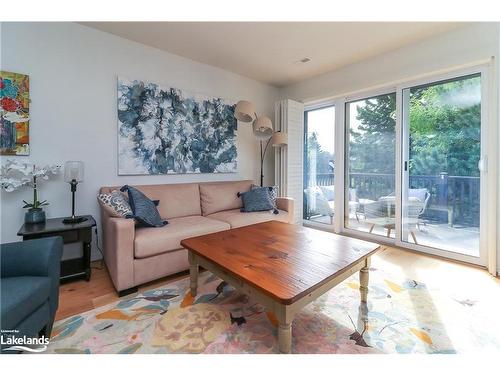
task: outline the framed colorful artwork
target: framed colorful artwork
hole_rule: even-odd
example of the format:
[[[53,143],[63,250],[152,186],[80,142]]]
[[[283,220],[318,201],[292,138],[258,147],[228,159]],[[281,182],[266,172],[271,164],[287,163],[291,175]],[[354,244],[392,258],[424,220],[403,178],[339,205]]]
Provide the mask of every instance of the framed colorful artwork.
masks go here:
[[[22,74],[10,72],[0,71],[0,155],[29,155],[30,151],[29,140],[29,106],[30,102],[29,95],[29,76]]]

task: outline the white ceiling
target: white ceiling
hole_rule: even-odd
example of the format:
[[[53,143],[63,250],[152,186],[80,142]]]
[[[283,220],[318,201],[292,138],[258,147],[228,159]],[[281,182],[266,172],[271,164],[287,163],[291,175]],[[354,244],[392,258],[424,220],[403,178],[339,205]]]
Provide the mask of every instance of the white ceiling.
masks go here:
[[[197,61],[222,68],[256,80],[280,87],[330,71],[401,47],[460,26],[460,23],[401,22],[396,23],[378,22],[265,22],[258,23],[244,22],[86,22],[82,24]],[[302,58],[310,58],[311,62],[299,63]]]

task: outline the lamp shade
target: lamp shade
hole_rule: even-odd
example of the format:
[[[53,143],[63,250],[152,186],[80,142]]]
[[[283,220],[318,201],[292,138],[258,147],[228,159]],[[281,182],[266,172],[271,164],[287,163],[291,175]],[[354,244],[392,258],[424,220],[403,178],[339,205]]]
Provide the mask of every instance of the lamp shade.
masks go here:
[[[84,177],[84,163],[81,161],[67,161],[65,164],[64,178],[65,182],[71,183],[74,179],[78,182],[82,182]]]
[[[254,134],[257,138],[264,139],[269,139],[272,135],[273,133],[272,122],[270,118],[266,116],[261,116],[256,119],[253,124],[253,130]]]
[[[282,147],[287,145],[288,144],[288,140],[287,133],[279,132],[275,132],[272,137],[272,138],[271,142],[273,147]]]
[[[254,120],[256,111],[254,104],[248,101],[242,100],[237,103],[234,113],[235,118],[240,121],[245,122],[251,122]]]

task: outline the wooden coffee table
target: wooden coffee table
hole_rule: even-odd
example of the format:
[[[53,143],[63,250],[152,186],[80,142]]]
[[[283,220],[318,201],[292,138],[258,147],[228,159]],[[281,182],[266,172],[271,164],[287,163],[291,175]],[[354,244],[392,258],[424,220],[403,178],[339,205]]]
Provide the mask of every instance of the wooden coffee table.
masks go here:
[[[291,324],[295,314],[307,305],[356,272],[360,270],[360,286],[361,302],[366,303],[368,290],[368,277],[370,258],[379,248],[378,244],[299,226],[271,221],[191,238],[185,239],[180,243],[188,252],[190,267],[190,286],[192,296],[196,295],[199,265],[205,268],[245,294],[254,298],[274,314],[279,322],[278,334],[280,353],[289,353],[291,349]]]

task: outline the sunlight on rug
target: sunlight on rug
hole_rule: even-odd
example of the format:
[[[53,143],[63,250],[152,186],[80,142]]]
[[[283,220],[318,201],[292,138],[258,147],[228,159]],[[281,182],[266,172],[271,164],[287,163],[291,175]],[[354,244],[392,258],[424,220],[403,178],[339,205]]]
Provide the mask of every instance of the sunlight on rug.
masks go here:
[[[415,280],[401,279],[371,268],[368,305],[360,304],[358,276],[354,275],[305,308],[295,317],[292,327],[292,353],[464,353],[500,350],[500,328],[495,324],[498,308],[491,310],[491,301],[484,303],[469,295],[449,295]],[[198,296],[194,299],[189,292],[189,277],[97,309],[56,322],[47,353],[277,353],[276,319],[261,306],[208,272],[203,272],[199,279]]]

